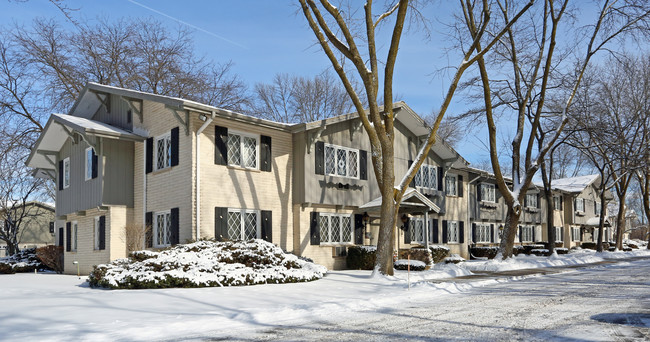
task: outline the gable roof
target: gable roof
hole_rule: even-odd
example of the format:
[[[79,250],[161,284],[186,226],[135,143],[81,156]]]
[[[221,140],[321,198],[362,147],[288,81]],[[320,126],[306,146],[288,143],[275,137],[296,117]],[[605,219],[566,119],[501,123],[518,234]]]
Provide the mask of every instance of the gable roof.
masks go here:
[[[403,195],[400,208],[409,211],[421,212],[426,211],[431,211],[436,213],[440,213],[440,207],[438,206],[421,193],[414,188],[408,188]],[[379,197],[371,201],[360,206],[359,209],[364,209],[370,211],[380,210],[383,198]]]
[[[600,179],[600,175],[596,174],[592,174],[594,175],[589,175],[573,177],[560,179],[552,180],[551,184],[554,190],[558,190],[571,193],[577,193],[581,192],[589,186],[595,183]]]

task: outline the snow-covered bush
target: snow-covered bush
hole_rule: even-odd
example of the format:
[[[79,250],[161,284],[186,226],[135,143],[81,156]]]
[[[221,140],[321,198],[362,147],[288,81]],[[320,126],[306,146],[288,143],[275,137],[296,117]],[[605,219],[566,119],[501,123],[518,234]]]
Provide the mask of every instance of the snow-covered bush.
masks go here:
[[[409,255],[411,260],[417,260],[421,261],[427,265],[433,264],[432,263],[431,251],[424,248],[413,248],[409,249],[404,249],[399,251],[399,259],[408,259]]]
[[[410,259],[412,260],[404,259],[398,259],[398,260],[394,262],[394,268],[397,270],[408,270],[409,268],[409,263],[410,265],[410,271],[424,271],[426,267],[426,265],[423,261]]]
[[[8,274],[30,272],[34,272],[34,270],[42,270],[49,269],[36,257],[36,248],[28,248],[22,250],[14,255],[2,258],[0,258],[0,274]]]
[[[450,256],[445,258],[444,261],[444,262],[448,264],[451,263],[457,264],[458,263],[463,262],[466,260],[457,254],[451,254]]]
[[[568,248],[555,248],[555,252],[559,255],[560,254],[568,254],[569,250]]]
[[[550,254],[549,250],[547,249],[541,248],[539,249],[532,249],[530,253],[531,255],[540,256],[549,256]]]
[[[498,247],[490,247],[484,246],[486,247],[471,247],[470,250],[470,256],[471,258],[480,259],[486,258],[488,259],[492,259],[496,257],[498,251]]]
[[[445,258],[449,256],[450,250],[448,247],[439,245],[433,245],[428,247],[431,251],[431,256],[434,263],[438,263],[443,261]]]
[[[347,248],[346,264],[348,269],[372,270],[374,268],[376,261],[376,246],[352,246]]]
[[[157,252],[151,251],[139,251],[131,253],[129,259],[118,259],[109,264],[95,266],[89,277],[91,287],[123,288],[128,289],[186,287],[233,286],[275,283],[290,283],[310,281],[322,278],[328,270],[323,266],[304,261],[291,254],[285,254],[281,248],[262,240],[250,240],[248,241],[229,241],[225,242],[201,241],[177,246]]]

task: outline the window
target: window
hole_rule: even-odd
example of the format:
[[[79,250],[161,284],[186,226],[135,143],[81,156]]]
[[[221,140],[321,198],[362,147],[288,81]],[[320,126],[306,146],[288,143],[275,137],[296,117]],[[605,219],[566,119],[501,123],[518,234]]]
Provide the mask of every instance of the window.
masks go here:
[[[259,153],[259,142],[258,144],[259,137],[258,135],[254,135],[229,131],[228,136],[227,149],[228,147],[228,164],[232,166],[236,166],[245,168],[256,169],[258,168]]]
[[[93,156],[94,152],[92,147],[88,147],[85,151],[85,179],[86,181],[92,179],[93,173],[92,175],[93,165]]]
[[[445,180],[446,194],[449,196],[457,196],[458,192],[457,191],[457,176],[452,174],[448,174],[447,176],[446,174]]]
[[[422,165],[416,174],[415,179],[415,186],[418,187],[433,189],[437,189],[437,167],[432,165]]]
[[[598,240],[599,230],[600,229],[597,228],[593,229],[592,237],[594,242],[597,242]]]
[[[236,209],[228,209],[228,238],[231,240],[242,240],[257,239],[261,237],[260,226],[260,220],[259,218],[260,212],[256,210]]]
[[[424,218],[420,218],[412,217],[409,221],[409,229],[411,236],[411,243],[425,244],[425,231]]]
[[[72,231],[71,236],[72,234],[71,243],[71,251],[75,252],[77,251],[78,241],[78,224],[75,220],[73,223],[72,221]]]
[[[533,232],[534,228],[535,227],[526,225],[521,227],[521,237],[520,242],[533,242]]]
[[[571,237],[572,241],[580,241],[580,228],[578,227],[572,227],[571,230]]]
[[[553,209],[556,210],[562,210],[561,199],[561,197],[559,196],[553,196]]]
[[[447,242],[450,243],[458,243],[459,241],[459,234],[458,221],[448,221],[447,224]]]
[[[94,233],[94,248],[95,250],[99,250],[100,248],[100,217],[95,217],[94,220],[94,225],[93,229]]]
[[[531,194],[526,194],[526,198],[525,196],[526,202],[526,207],[531,208],[537,208],[538,206],[538,201],[537,194],[533,193],[529,193]]]
[[[351,215],[320,213],[319,217],[320,239],[321,243],[353,243],[352,238],[353,238],[352,229],[352,220]]]
[[[558,242],[562,242],[563,240],[563,231],[562,227],[558,226],[556,226],[555,229],[555,241]]]
[[[64,159],[63,166],[63,188],[65,189],[69,187],[70,185],[70,159],[69,157]]]
[[[601,203],[597,201],[595,203],[595,215],[600,216],[601,212]]]
[[[329,144],[325,144],[325,174],[353,178],[358,178],[359,162],[359,150],[347,148]]]
[[[156,138],[155,142],[156,170],[159,170],[167,168],[171,166],[171,156],[172,152],[171,143],[171,135],[172,134],[168,133],[163,135]]]
[[[171,215],[170,211],[165,211],[163,212],[156,212],[154,215],[154,245],[157,247],[171,246]]]
[[[485,183],[481,183],[480,186],[480,197],[481,201],[490,202],[494,203],[495,201],[496,203],[495,190],[495,185],[493,184]]]
[[[490,243],[492,239],[491,237],[491,233],[490,224],[479,223],[475,223],[475,228],[476,230],[474,234],[476,239],[475,243]]]
[[[575,203],[576,206],[575,211],[580,212],[584,212],[584,198],[576,198]]]

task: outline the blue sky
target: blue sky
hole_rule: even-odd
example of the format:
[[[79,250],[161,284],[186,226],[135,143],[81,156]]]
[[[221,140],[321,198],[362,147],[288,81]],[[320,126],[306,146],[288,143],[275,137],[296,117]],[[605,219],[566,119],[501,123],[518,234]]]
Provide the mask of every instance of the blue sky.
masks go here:
[[[331,66],[319,47],[314,45],[315,39],[295,1],[263,1],[259,0],[225,1],[166,1],[132,0],[94,1],[71,0],[67,2],[71,8],[79,8],[72,16],[93,20],[100,16],[115,19],[123,17],[152,17],[173,28],[179,25],[186,25],[195,30],[194,37],[197,52],[217,62],[234,61],[234,70],[250,87],[258,82],[270,82],[276,73],[287,73],[311,77]],[[449,83],[445,76],[436,75],[437,70],[458,63],[458,59],[447,58],[442,49],[449,44],[441,33],[434,31],[434,39],[428,40],[416,30],[412,30],[403,38],[395,72],[394,92],[400,95],[418,114],[425,115],[438,108]],[[35,17],[52,17],[63,22],[65,17],[47,0],[29,0],[28,2],[0,1],[0,21],[7,25],[14,22],[28,25]],[[458,145],[458,152],[471,162],[488,158],[479,140],[487,139],[487,134],[468,132],[466,139]],[[458,112],[466,107],[458,95],[450,109]],[[444,20],[447,9],[438,7],[427,9]],[[386,26],[383,32],[388,32],[391,27]]]

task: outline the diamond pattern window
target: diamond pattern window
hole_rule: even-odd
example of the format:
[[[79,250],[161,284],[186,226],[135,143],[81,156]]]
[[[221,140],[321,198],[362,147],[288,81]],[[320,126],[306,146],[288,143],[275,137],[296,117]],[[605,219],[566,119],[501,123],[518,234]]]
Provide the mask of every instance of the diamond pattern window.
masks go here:
[[[458,243],[459,241],[459,228],[458,221],[448,221],[447,226],[447,239],[448,243]]]
[[[353,243],[353,232],[352,219],[351,215],[340,214],[320,213],[319,216],[319,228],[321,240],[321,243],[340,244]]]
[[[228,153],[228,164],[232,166],[236,166],[245,168],[256,169],[258,168],[259,152],[259,136],[249,134],[234,132],[229,132],[227,145]]]
[[[325,173],[328,175],[334,175],[342,177],[355,178],[359,178],[359,150],[347,148],[335,145],[325,144]]]
[[[64,159],[63,166],[63,188],[65,189],[69,187],[70,185],[70,159],[69,157]]]
[[[415,186],[418,187],[432,189],[437,189],[437,167],[432,165],[422,165],[416,174],[415,179]]]
[[[457,188],[457,176],[452,174],[447,174],[445,178],[445,182],[446,194],[449,196],[456,196],[458,195]]]
[[[476,231],[475,232],[476,239],[475,243],[490,243],[491,241],[491,235],[490,224],[478,223],[477,223],[475,227]]]
[[[481,201],[488,202],[492,202],[492,203],[496,202],[496,198],[495,193],[496,192],[494,184],[485,183],[481,183],[480,186],[481,197]]]
[[[171,166],[171,135],[172,134],[168,133],[163,135],[156,138],[155,143],[156,166],[156,170],[161,170],[167,168]]]
[[[260,222],[259,218],[260,212],[257,210],[235,209],[228,209],[228,229],[227,231],[229,240],[247,240],[260,238]]]
[[[171,215],[170,211],[164,211],[155,213],[154,234],[155,239],[154,244],[157,247],[171,246]]]
[[[409,228],[411,236],[411,243],[425,244],[425,231],[424,218],[418,217],[412,217],[409,221]]]

